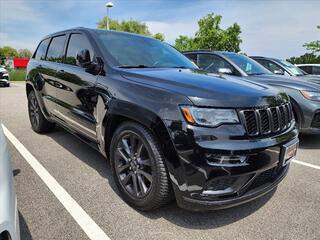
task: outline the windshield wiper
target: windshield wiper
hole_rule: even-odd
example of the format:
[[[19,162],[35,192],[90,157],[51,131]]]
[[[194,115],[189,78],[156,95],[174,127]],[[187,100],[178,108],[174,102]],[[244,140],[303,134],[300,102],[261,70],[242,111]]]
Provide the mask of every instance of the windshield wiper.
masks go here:
[[[152,68],[150,66],[146,66],[146,65],[141,64],[139,65],[124,65],[116,66],[119,68]]]

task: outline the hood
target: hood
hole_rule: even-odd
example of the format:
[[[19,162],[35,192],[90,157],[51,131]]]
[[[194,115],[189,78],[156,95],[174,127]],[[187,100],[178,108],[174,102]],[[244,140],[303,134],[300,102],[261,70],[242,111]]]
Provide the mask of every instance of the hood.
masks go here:
[[[313,75],[310,74],[306,75],[300,76],[297,78],[304,80],[318,84],[320,84],[320,75]]]
[[[209,74],[200,70],[188,69],[157,68],[159,69],[127,69],[121,70],[121,74],[124,78],[147,85],[148,85],[186,96],[196,105],[201,106],[226,107],[248,107],[275,104],[286,101],[288,100],[286,94],[280,94],[279,91],[269,86],[247,80],[243,80],[239,81],[239,78],[228,76],[221,76],[213,74]]]
[[[266,84],[271,85],[277,87],[285,87],[294,89],[299,90],[320,91],[320,81],[317,83],[311,81],[300,77],[283,76],[281,75],[269,74],[271,75],[257,75],[247,76],[244,78],[252,81]]]

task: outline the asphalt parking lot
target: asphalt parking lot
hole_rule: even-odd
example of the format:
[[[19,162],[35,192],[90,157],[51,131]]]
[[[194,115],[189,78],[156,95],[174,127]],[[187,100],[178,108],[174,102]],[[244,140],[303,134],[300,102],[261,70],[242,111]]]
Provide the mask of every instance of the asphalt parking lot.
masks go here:
[[[136,211],[123,202],[119,196],[112,178],[108,161],[97,152],[70,134],[59,128],[53,132],[45,135],[38,135],[31,130],[27,112],[27,103],[25,93],[24,83],[15,83],[9,88],[0,88],[0,121],[51,175],[95,223],[102,232],[111,239],[263,239],[320,239],[320,135],[301,135],[301,143],[297,158],[298,162],[292,162],[288,175],[276,190],[257,200],[241,206],[225,210],[197,213],[179,209],[174,202],[167,206],[153,212],[146,213]],[[79,223],[79,219],[75,219],[38,174],[28,163],[22,154],[18,151],[17,146],[8,141],[12,161],[20,218],[21,240],[37,239],[90,239]],[[307,166],[300,162],[312,164]]]

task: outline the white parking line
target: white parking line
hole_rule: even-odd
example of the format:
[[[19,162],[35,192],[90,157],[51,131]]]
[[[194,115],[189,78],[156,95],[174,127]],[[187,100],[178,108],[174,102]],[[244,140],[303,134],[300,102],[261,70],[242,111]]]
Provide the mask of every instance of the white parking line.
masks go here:
[[[21,87],[25,87],[25,83],[20,84],[12,83],[11,81],[10,85]]]
[[[298,164],[306,166],[312,168],[319,170],[320,170],[320,166],[319,166],[312,164],[304,162],[297,160],[292,160],[292,162]]]
[[[54,178],[39,162],[22,144],[2,123],[4,133],[9,140],[29,164],[47,186],[55,196],[70,214],[73,218],[79,225],[91,240],[111,240],[106,234],[94,221],[68,193]]]

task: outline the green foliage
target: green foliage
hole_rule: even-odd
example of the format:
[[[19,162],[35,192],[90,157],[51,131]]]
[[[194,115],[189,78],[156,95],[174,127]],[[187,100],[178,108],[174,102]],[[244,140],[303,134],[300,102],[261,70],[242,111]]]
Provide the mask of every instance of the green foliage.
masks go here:
[[[312,53],[307,53],[303,55],[298,57],[292,57],[286,60],[294,64],[320,64],[320,55],[316,55]]]
[[[165,39],[165,38],[164,34],[160,33],[157,33],[153,35],[154,38],[160,40],[160,41],[164,41]]]
[[[313,53],[317,53],[319,52],[320,54],[320,40],[316,40],[308,43],[306,43],[302,46],[305,47],[305,48]],[[316,26],[318,27],[316,28],[320,30],[320,26]]]
[[[25,81],[26,74],[26,70],[24,69],[11,69],[10,71],[9,69],[9,74],[11,82],[12,81]]]
[[[32,52],[28,49],[22,49],[18,50],[18,57],[23,58],[31,58],[32,54]]]
[[[6,58],[10,57],[14,57],[18,56],[18,54],[17,50],[9,46],[5,46],[1,48],[2,55]]]
[[[194,37],[180,36],[176,39],[175,43],[175,47],[181,51],[187,50],[204,49],[225,51],[240,52],[240,44],[242,41],[240,37],[241,31],[240,26],[236,23],[225,29],[221,29],[220,25],[222,18],[222,16],[211,13],[200,19],[198,22],[199,29],[196,33]]]
[[[121,21],[120,21],[109,19],[109,26],[110,30],[122,31],[127,32],[139,34],[153,37],[159,40],[164,41],[164,35],[161,33],[157,33],[154,35],[150,32],[146,23],[131,19],[126,21],[125,20]],[[97,27],[101,29],[106,29],[107,27],[107,17],[105,17],[97,22]]]
[[[198,49],[197,45],[195,43],[194,39],[186,36],[180,35],[175,41],[175,48],[176,48],[181,51],[194,50]]]

